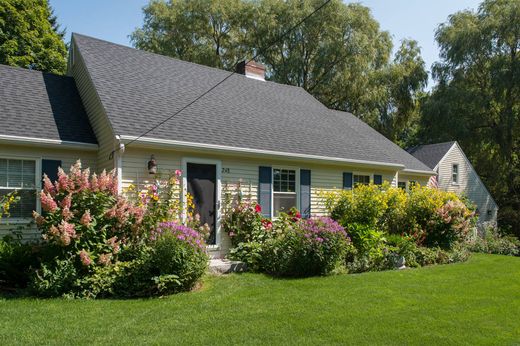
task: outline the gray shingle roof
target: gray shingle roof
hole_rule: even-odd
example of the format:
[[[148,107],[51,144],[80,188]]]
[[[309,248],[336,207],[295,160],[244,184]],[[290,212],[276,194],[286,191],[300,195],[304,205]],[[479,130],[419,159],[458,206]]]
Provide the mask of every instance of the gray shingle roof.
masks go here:
[[[16,67],[0,65],[0,134],[4,135],[30,137],[87,143],[97,143],[84,109],[73,78],[34,71]]]
[[[450,142],[446,142],[433,144],[423,145],[417,146],[407,149],[408,152],[416,158],[432,169],[435,167],[448,151],[456,142],[451,140]]]
[[[365,160],[386,163],[403,164],[409,169],[430,171],[426,166],[351,114],[330,110],[301,88],[265,81],[254,80],[241,75],[234,75],[210,93],[171,120],[149,133],[146,137],[264,150],[356,160]],[[136,136],[168,117],[227,76],[229,72],[147,52],[80,35],[74,34],[73,39],[90,75],[116,135]]]

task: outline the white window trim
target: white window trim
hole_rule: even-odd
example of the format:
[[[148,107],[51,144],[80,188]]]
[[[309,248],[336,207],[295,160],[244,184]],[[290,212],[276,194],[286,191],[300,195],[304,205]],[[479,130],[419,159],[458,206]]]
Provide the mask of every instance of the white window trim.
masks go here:
[[[300,168],[292,166],[272,166],[271,169],[271,211],[270,215],[271,219],[276,220],[274,206],[274,169],[295,170],[295,182],[296,204],[296,208],[300,211]],[[283,192],[276,192],[279,193],[285,193]]]
[[[42,156],[38,157],[9,155],[1,154],[0,152],[0,159],[17,160],[28,160],[35,161],[35,172],[36,208],[36,212],[41,213],[41,202],[39,197],[39,193],[42,189],[42,173],[41,169],[42,161]],[[9,217],[0,219],[0,224],[25,224],[33,220],[33,217],[21,218],[13,218]],[[9,188],[15,190],[24,190],[21,188]]]
[[[215,245],[207,245],[207,249],[211,251],[220,251],[222,243],[221,220],[221,184],[222,162],[219,160],[191,157],[183,157],[181,162],[182,168],[182,190],[181,199],[183,207],[182,218],[185,222],[186,214],[187,186],[187,163],[206,164],[216,165],[216,202],[215,211],[216,215],[215,220]]]
[[[457,163],[452,163],[451,168],[451,184],[454,185],[459,185],[460,177],[460,165]],[[453,168],[456,166],[457,168],[457,174],[456,172],[457,180],[455,181],[453,180],[454,170]]]

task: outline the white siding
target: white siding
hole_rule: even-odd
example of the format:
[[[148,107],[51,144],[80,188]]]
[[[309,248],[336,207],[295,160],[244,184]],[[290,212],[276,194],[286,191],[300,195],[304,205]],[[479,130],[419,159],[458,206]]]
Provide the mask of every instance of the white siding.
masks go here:
[[[467,196],[471,200],[476,204],[481,216],[478,222],[491,221],[496,221],[497,212],[498,208],[496,204],[471,164],[462,151],[458,144],[455,144],[448,152],[438,165],[437,170],[439,177],[439,187],[444,190],[453,192]],[[458,183],[452,182],[452,168],[453,164],[458,164]],[[487,210],[491,210],[491,216],[487,215]]]
[[[381,174],[384,180],[395,184],[397,171],[375,171],[348,166],[321,165],[264,158],[254,158],[209,154],[204,154],[200,152],[183,152],[171,150],[141,149],[127,147],[122,159],[122,176],[123,192],[131,184],[136,186],[140,190],[155,177],[148,174],[147,163],[153,153],[157,162],[158,173],[166,174],[177,169],[182,169],[182,158],[194,158],[220,160],[222,164],[222,171],[221,175],[223,195],[226,190],[235,192],[240,184],[244,198],[250,196],[253,201],[257,201],[259,166],[285,167],[299,169],[311,169],[311,215],[325,215],[326,211],[323,202],[320,197],[320,191],[337,191],[342,189],[343,183],[343,172],[349,172],[370,175],[373,182],[373,174]],[[228,252],[230,244],[228,237],[223,233],[219,252],[213,252],[213,256],[221,256]]]
[[[116,144],[114,135],[104,109],[85,66],[82,58],[73,41],[72,46],[74,57],[74,63],[69,69],[69,73],[73,76],[91,125],[99,145],[96,164],[98,172],[104,170],[111,171],[114,167],[114,159],[109,159],[111,153],[114,149]]]
[[[34,159],[38,161],[43,159],[58,160],[62,160],[62,166],[66,171],[79,159],[81,160],[83,169],[89,167],[92,171],[96,171],[96,159],[97,155],[95,151],[86,151],[48,148],[33,146],[7,145],[2,145],[0,149],[0,158],[19,158]],[[34,224],[27,226],[33,219],[20,220],[3,219],[0,223],[0,237],[1,237],[20,227],[23,228],[23,236],[25,240],[35,239],[39,234]],[[37,177],[42,176],[41,167],[39,163],[40,171],[36,173]],[[41,189],[41,182],[37,179],[38,184],[37,189]]]

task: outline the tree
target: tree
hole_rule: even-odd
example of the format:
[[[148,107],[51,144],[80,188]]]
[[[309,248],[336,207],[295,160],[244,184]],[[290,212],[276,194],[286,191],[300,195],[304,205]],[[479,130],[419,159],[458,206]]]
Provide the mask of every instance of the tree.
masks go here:
[[[228,0],[224,1],[210,0],[174,0],[167,2],[160,0],[151,0],[149,4],[143,9],[145,18],[143,27],[135,30],[130,36],[135,47],[146,50],[209,66],[229,69],[234,67],[240,58],[246,55],[246,48],[242,45],[245,40],[245,33],[242,29],[252,13],[250,4],[239,0]]]
[[[499,220],[503,225],[512,227],[516,234],[520,235],[520,65],[519,57],[520,41],[520,1],[496,0],[485,0],[479,7],[477,12],[465,11],[451,15],[446,23],[442,24],[436,32],[436,38],[441,50],[441,60],[434,65],[433,75],[439,84],[425,100],[422,108],[421,129],[419,139],[424,142],[431,142],[456,139],[459,141],[500,206]]]
[[[61,74],[65,72],[66,64],[67,49],[63,39],[65,32],[60,30],[55,16],[47,0],[0,0],[0,63],[5,65],[25,67],[47,72]]]
[[[237,62],[258,55],[258,60],[266,65],[268,79],[278,82],[302,87],[331,108],[352,112],[391,138],[405,140],[408,136],[408,125],[416,112],[416,98],[425,86],[427,76],[417,43],[413,41],[404,41],[395,58],[391,62],[392,43],[389,33],[381,30],[367,8],[359,4],[345,4],[339,0],[333,0],[288,34],[281,37],[322,4],[325,0],[260,0],[256,1],[240,0],[153,0],[144,8],[145,20],[143,26],[131,35],[132,42],[138,48],[202,64],[232,70]]]

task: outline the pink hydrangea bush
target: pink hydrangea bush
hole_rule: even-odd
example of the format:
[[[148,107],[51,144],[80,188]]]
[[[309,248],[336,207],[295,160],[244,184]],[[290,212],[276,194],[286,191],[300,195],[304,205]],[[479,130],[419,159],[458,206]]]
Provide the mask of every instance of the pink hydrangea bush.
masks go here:
[[[191,216],[187,225],[181,222],[181,206],[178,183],[181,172],[177,172],[165,183],[158,181],[146,187],[146,192],[134,199],[118,194],[117,180],[113,173],[91,174],[88,169],[82,170],[79,160],[67,174],[60,168],[57,181],[52,183],[46,175],[40,197],[43,214],[34,213],[35,220],[42,233],[44,253],[39,267],[32,279],[31,286],[37,294],[47,296],[63,295],[84,297],[117,296],[133,297],[172,293],[192,288],[204,273],[207,263],[205,236],[209,227],[200,225],[200,219]]]
[[[96,263],[107,265],[117,257],[120,246],[140,240],[143,231],[141,227],[145,209],[134,205],[117,193],[117,180],[113,173],[102,172],[99,176],[95,174],[91,175],[89,169],[81,170],[81,161],[77,161],[71,168],[68,174],[60,167],[58,173],[58,180],[53,183],[45,174],[43,182],[43,189],[40,194],[40,198],[43,215],[34,212],[34,218],[41,232],[44,241],[61,249],[60,252],[78,257],[78,262],[86,268]]]

